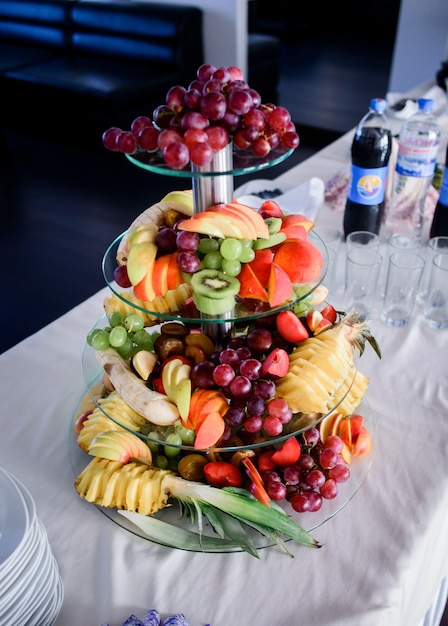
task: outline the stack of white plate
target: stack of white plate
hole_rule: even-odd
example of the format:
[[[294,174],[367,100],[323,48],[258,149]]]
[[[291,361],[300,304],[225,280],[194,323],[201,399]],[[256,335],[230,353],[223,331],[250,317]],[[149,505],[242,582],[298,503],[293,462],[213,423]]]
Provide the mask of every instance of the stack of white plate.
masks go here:
[[[59,613],[63,599],[63,587],[56,561],[52,553],[45,528],[37,516],[34,501],[24,486],[14,477],[5,470],[0,467],[0,626],[51,626]]]

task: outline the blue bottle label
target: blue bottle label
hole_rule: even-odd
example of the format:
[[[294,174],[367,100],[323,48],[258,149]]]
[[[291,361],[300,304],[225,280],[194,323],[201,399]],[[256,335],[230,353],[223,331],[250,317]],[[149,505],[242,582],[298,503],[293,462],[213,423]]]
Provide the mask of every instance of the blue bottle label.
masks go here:
[[[388,167],[387,166],[376,168],[365,169],[352,164],[350,185],[349,186],[348,199],[354,203],[371,206],[379,204],[383,202],[385,193],[385,186]]]
[[[439,202],[445,206],[448,206],[448,166],[446,166],[444,172],[440,189]]]
[[[432,146],[410,146],[400,145],[397,156],[396,169],[397,173],[404,176],[417,177],[429,177],[433,176],[435,168],[438,149],[438,145]]]

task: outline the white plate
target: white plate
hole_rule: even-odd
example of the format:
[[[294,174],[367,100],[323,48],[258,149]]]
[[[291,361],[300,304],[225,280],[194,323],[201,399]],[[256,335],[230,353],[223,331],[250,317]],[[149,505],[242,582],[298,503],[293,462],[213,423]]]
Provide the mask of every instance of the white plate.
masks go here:
[[[27,535],[30,529],[30,519],[26,501],[15,483],[8,472],[0,467],[0,499],[2,503],[0,511],[0,579],[3,580],[21,550],[21,546],[25,543]]]
[[[300,185],[296,185],[285,183],[280,183],[274,180],[260,179],[250,181],[236,189],[234,194],[240,203],[259,209],[263,202],[271,196],[274,201],[278,203],[282,210],[287,213],[298,213],[306,216],[313,221],[324,200],[325,190],[325,185],[323,181],[317,177],[313,177]]]

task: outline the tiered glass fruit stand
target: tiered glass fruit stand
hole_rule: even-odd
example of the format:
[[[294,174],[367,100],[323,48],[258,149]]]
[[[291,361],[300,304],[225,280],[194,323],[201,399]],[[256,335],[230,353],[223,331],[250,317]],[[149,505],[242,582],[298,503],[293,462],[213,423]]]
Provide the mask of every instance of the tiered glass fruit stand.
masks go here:
[[[230,145],[218,152],[210,165],[199,167],[193,165],[182,170],[175,170],[166,165],[160,153],[139,152],[125,157],[134,165],[152,173],[191,180],[195,214],[214,204],[232,202],[234,195],[234,177],[255,173],[263,169],[277,165],[289,157],[293,151],[280,148],[273,150],[268,157],[258,158],[249,150],[239,150]],[[328,260],[327,251],[317,232],[313,229],[309,234],[309,238],[322,252],[324,260],[323,268],[317,280],[307,286],[296,300],[285,303],[278,307],[254,311],[237,302],[233,311],[216,317],[202,314],[200,318],[183,316],[178,312],[163,314],[145,309],[127,296],[114,280],[117,251],[125,234],[120,235],[108,248],[103,259],[103,273],[106,282],[111,291],[129,307],[146,314],[156,316],[162,323],[166,321],[180,321],[186,324],[200,325],[203,332],[211,337],[218,349],[257,319],[291,307],[308,298],[322,283],[327,272]],[[325,500],[319,512],[296,514],[285,500],[284,506],[291,517],[307,530],[311,531],[333,517],[347,504],[360,488],[366,477],[372,462],[372,452],[350,464],[350,478],[346,484],[341,484],[338,495],[334,500]],[[277,444],[292,436],[298,436],[304,431],[318,424],[327,415],[317,414],[296,414],[280,436],[262,442],[241,446],[214,447],[212,453],[216,455],[250,449],[262,449],[268,445]],[[82,357],[82,368],[87,391],[95,403],[99,406],[96,390],[102,383],[103,371],[95,357],[95,350],[86,344]],[[157,512],[156,517],[174,526],[196,530],[197,526],[188,518],[180,516],[178,506],[174,505]],[[73,425],[70,427],[70,457],[74,473],[78,475],[85,467],[90,458],[77,445]],[[97,507],[109,518],[125,529],[143,538],[148,539],[145,534],[114,509]],[[150,436],[139,433],[134,433],[151,444],[165,445],[163,429],[160,430],[160,440],[155,435],[158,427],[153,427]],[[257,548],[269,547],[275,544],[254,531],[251,535]],[[370,409],[364,400],[361,411],[371,432]],[[229,552],[241,550],[233,548],[201,549],[205,551]],[[194,446],[180,445],[180,449],[189,452],[199,452]],[[94,327],[103,328],[108,324],[104,315]],[[201,531],[207,535],[214,536],[213,530],[206,525]],[[106,413],[108,417],[124,428],[117,419]],[[82,399],[74,413],[77,417]],[[332,412],[338,407],[334,406],[328,413]]]

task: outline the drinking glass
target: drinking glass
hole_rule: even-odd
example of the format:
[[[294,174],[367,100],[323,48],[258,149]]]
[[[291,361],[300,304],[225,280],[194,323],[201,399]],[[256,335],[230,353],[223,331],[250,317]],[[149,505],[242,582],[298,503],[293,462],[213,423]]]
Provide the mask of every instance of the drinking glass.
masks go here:
[[[389,259],[383,306],[381,317],[382,321],[390,326],[401,327],[409,325],[412,314],[424,267],[425,262],[422,256],[413,251],[407,250],[403,250],[392,253]]]
[[[428,291],[430,275],[432,267],[432,263],[435,256],[442,253],[448,253],[448,236],[440,236],[429,239],[426,249],[426,260],[425,267],[417,299],[419,304],[423,305],[426,299],[427,291]]]
[[[345,289],[345,308],[348,312],[352,308],[364,319],[368,318],[371,314],[382,257],[377,248],[362,245],[355,247],[348,252],[346,262]]]
[[[448,254],[437,254],[432,261],[429,283],[423,311],[423,320],[427,326],[433,329],[444,329],[448,328]]]

